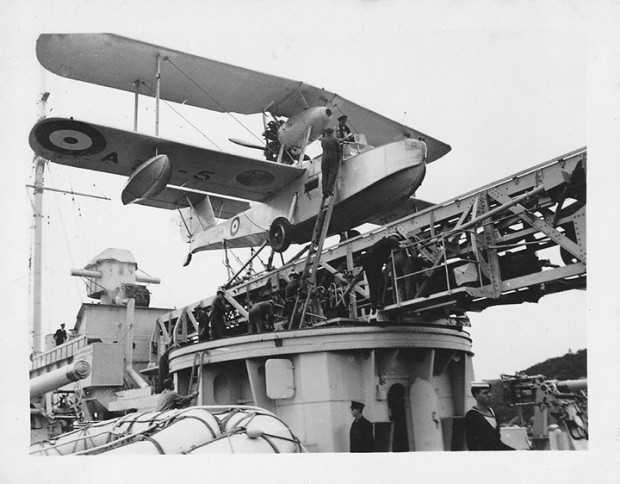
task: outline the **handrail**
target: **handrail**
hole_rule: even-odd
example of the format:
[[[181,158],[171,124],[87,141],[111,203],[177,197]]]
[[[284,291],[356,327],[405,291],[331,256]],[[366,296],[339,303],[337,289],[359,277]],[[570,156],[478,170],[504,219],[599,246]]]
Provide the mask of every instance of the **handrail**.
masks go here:
[[[68,358],[74,355],[76,350],[80,349],[88,344],[88,337],[84,334],[83,336],[72,339],[64,343],[38,355],[33,358],[31,370],[35,370]]]

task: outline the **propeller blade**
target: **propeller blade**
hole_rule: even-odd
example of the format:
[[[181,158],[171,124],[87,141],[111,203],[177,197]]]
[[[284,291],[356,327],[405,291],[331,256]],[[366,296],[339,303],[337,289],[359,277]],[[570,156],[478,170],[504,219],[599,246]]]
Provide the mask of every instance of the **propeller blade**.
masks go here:
[[[254,149],[263,150],[265,150],[265,146],[258,145],[251,142],[249,142],[242,140],[234,138],[229,138],[229,141],[242,146]]]

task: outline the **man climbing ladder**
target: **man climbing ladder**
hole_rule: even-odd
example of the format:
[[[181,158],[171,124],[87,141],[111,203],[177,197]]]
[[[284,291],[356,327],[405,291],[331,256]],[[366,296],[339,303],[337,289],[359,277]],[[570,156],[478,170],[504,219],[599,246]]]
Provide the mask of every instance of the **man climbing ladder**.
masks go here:
[[[337,189],[336,181],[338,176],[341,163],[341,152],[339,142],[332,136],[333,128],[327,128],[322,143],[324,149],[322,163],[323,187],[323,197],[315,225],[306,260],[300,279],[299,288],[289,324],[289,329],[297,329],[303,325],[316,282],[316,274],[319,266],[321,253],[328,230],[333,210]],[[336,144],[335,159],[330,157],[335,155],[332,144]],[[329,159],[326,161],[326,154]]]
[[[325,199],[332,194],[335,183],[336,180],[342,152],[340,144],[337,139],[333,136],[334,128],[328,128],[324,130],[324,135],[321,144],[323,151],[321,164],[322,180],[322,185],[323,199]]]

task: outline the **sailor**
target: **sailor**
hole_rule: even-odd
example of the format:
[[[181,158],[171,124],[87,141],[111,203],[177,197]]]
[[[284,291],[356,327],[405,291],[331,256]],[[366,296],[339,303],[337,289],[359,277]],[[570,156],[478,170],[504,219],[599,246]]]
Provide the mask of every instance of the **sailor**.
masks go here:
[[[415,283],[418,276],[412,276],[415,267],[406,248],[400,248],[393,251],[392,255],[394,263],[396,280],[394,282],[394,287],[398,289],[398,293],[401,301],[412,299],[415,294]]]
[[[265,300],[253,304],[249,311],[249,329],[248,334],[263,333],[268,328],[272,328],[273,323],[274,305],[273,300]]]
[[[161,393],[157,404],[156,411],[163,411],[188,407],[192,400],[198,395],[198,390],[189,395],[185,396],[179,395],[174,389],[174,382],[172,378],[167,378],[163,383],[164,390]]]
[[[65,324],[61,322],[60,328],[55,332],[54,337],[55,342],[57,346],[58,346],[64,343],[67,339],[67,333],[65,329]]]
[[[347,142],[354,142],[354,137],[350,129],[346,124],[348,117],[345,115],[341,115],[338,119],[339,124],[336,129],[336,137],[340,143]]]
[[[383,269],[384,264],[389,260],[392,250],[399,247],[399,236],[394,234],[382,239],[375,243],[361,259],[361,263],[365,272],[369,287],[371,307],[372,311],[382,309],[384,305],[383,299],[383,295],[385,284]]]
[[[357,401],[352,401],[350,407],[351,413],[354,419],[350,429],[350,452],[353,453],[374,452],[374,442],[373,425],[362,415],[364,404]]]
[[[156,387],[156,392],[158,393],[162,391],[164,387],[164,383],[169,377],[169,355],[171,351],[179,347],[177,343],[173,343],[166,347],[164,352],[161,356],[159,360],[158,369],[158,375]]]
[[[223,290],[219,289],[217,292],[216,297],[213,301],[211,307],[211,313],[210,318],[212,339],[217,339],[226,337],[226,325],[225,323],[227,310],[224,296],[225,294]]]
[[[290,320],[295,304],[295,300],[300,286],[300,275],[298,272],[292,271],[289,276],[291,280],[285,287],[284,293],[285,301],[284,307],[283,314],[287,321]]]
[[[335,183],[341,156],[341,148],[337,139],[333,136],[334,128],[325,128],[321,144],[323,151],[321,167],[322,175],[322,184],[323,198],[326,198],[332,195],[333,189]]]
[[[200,342],[209,340],[209,314],[205,308],[198,308],[195,313],[199,328],[198,336]]]
[[[465,422],[466,439],[468,450],[516,450],[502,442],[500,436],[500,427],[494,411],[490,406],[491,402],[491,389],[490,384],[483,382],[472,382],[471,387],[472,396],[476,399],[476,405],[466,413]]]

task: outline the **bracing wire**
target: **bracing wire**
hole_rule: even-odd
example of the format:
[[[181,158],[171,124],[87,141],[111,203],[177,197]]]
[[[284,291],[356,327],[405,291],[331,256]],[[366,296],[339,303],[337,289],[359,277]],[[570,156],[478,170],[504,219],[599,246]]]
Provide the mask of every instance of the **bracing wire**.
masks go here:
[[[74,252],[71,246],[67,229],[65,221],[63,215],[63,210],[61,209],[58,197],[54,197],[54,199],[59,218],[65,244],[69,260],[72,266],[75,267]],[[75,288],[77,295],[77,300],[80,301],[82,300],[80,288],[77,280],[75,280],[74,288]],[[76,206],[74,197],[72,197],[74,209],[73,213],[75,217],[75,208]],[[81,217],[81,214],[78,216]],[[77,225],[79,226],[79,222]]]
[[[224,106],[197,83],[186,73],[171,60],[167,56],[164,60],[168,61],[175,68],[183,75],[202,92],[212,100],[216,104],[227,114],[255,138],[262,143],[265,141],[261,139],[246,126],[238,119]]]
[[[206,139],[212,144],[220,151],[224,151],[216,142],[211,139],[201,130],[186,117],[182,114],[169,103],[164,100],[162,100],[166,106],[167,106],[193,128],[202,136]],[[155,91],[147,84],[144,81],[140,81],[142,85],[144,85],[153,95]]]

